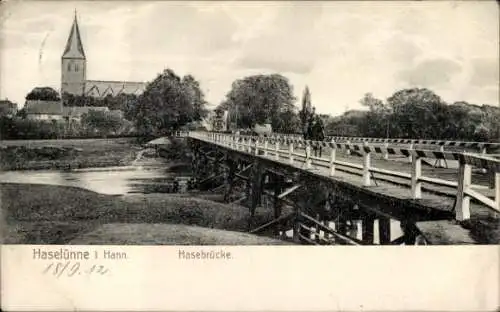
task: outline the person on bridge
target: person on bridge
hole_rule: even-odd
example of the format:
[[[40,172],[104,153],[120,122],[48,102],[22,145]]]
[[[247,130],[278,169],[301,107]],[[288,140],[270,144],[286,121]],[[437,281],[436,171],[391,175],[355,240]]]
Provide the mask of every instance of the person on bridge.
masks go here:
[[[324,126],[322,121],[320,117],[316,116],[314,123],[312,127],[312,140],[317,141],[324,141],[325,137],[324,130]],[[314,156],[319,157],[323,156],[322,155],[322,146],[318,144],[314,148]]]

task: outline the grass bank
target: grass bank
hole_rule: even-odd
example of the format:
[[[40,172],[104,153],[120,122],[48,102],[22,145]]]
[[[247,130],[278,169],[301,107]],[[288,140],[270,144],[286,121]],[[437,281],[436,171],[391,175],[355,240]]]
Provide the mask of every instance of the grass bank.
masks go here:
[[[73,187],[25,184],[6,184],[0,184],[0,200],[2,219],[2,235],[4,243],[24,244],[66,244],[75,240],[81,244],[112,244],[125,241],[131,244],[141,244],[148,237],[157,237],[150,244],[165,242],[179,244],[210,244],[217,242],[228,244],[286,244],[283,242],[247,234],[208,230],[213,229],[245,232],[248,228],[249,216],[248,209],[238,205],[227,205],[202,199],[166,194],[156,194],[116,196],[104,195]],[[272,211],[259,211],[257,217],[259,224],[272,220]],[[189,226],[205,227],[206,237],[203,229],[190,230]],[[186,226],[181,232],[173,225]],[[98,235],[99,231],[104,231],[109,234]],[[171,237],[164,237],[169,234],[178,232]],[[104,241],[95,237],[108,237]],[[136,224],[146,224],[151,226],[140,226]]]
[[[0,169],[5,170],[30,170],[53,169],[69,169],[95,167],[117,166],[130,164],[135,158],[137,153],[141,148],[135,138],[115,138],[111,139],[75,139],[53,140],[18,140],[4,141],[0,142]]]

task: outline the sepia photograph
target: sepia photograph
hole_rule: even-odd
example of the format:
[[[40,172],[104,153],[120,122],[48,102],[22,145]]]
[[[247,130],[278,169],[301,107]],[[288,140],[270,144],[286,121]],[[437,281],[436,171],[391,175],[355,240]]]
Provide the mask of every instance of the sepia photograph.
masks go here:
[[[1,5],[0,52],[0,179],[2,244],[27,245],[318,245],[322,246],[495,245],[500,244],[500,139],[498,11],[497,2],[372,1],[291,2],[9,1]],[[37,257],[44,257],[44,250],[34,251]]]

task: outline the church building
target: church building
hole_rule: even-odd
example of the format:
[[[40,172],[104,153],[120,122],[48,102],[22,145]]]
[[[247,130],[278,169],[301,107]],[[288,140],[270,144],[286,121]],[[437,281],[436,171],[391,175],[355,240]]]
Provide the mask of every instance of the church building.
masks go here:
[[[83,95],[101,98],[109,94],[115,96],[121,94],[134,94],[139,95],[145,90],[146,83],[142,82],[120,81],[92,80],[87,80],[86,56],[84,50],[80,34],[76,13],[75,11],[75,16],[61,61],[61,94],[66,93],[74,95]]]

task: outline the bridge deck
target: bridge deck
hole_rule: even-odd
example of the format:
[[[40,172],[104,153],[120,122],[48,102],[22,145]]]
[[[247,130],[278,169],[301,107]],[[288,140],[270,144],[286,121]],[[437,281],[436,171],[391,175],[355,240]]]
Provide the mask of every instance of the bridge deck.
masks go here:
[[[411,195],[410,185],[408,181],[395,177],[386,178],[383,180],[377,180],[377,174],[373,175],[378,185],[367,186],[363,186],[360,175],[355,173],[357,170],[353,169],[349,169],[350,173],[342,168],[337,167],[335,176],[329,177],[329,169],[324,167],[313,164],[313,168],[308,170],[304,168],[304,163],[294,159],[292,166],[326,177],[349,183],[357,187],[367,189],[378,194],[406,201],[417,201],[422,205],[432,209],[452,212],[456,191],[449,188],[426,183],[423,183],[423,190],[422,199],[414,200]],[[372,161],[372,167],[380,168],[393,171],[405,172],[409,173],[409,164],[401,162],[390,161],[379,159]],[[456,169],[436,168],[430,168],[426,169],[422,168],[422,173],[426,176],[444,178],[443,175],[447,175],[456,178]],[[471,214],[473,217],[486,216],[491,214],[491,210],[479,204],[473,202],[471,205]],[[362,163],[362,158],[355,156],[341,156],[337,154],[337,161],[343,161],[360,164]],[[278,162],[290,165],[288,158],[282,156]],[[277,160],[271,155],[259,155],[259,156],[273,161]],[[486,189],[489,193],[493,194],[493,190]],[[323,153],[323,159],[328,160]],[[480,190],[483,193],[485,189]],[[443,195],[444,194],[449,194],[449,196]]]
[[[306,169],[304,162],[295,157],[292,165],[287,156],[289,146],[281,145],[279,150],[280,156],[279,161],[275,157],[273,152],[274,146],[268,146],[268,154],[256,156],[254,149],[250,152],[237,149],[208,139],[196,137],[198,140],[253,157],[260,157],[270,161],[276,162],[309,172],[313,174],[348,183],[356,187],[364,189],[382,196],[409,202],[416,202],[420,205],[432,210],[452,213],[457,192],[456,188],[422,182],[422,199],[413,199],[408,179],[376,173],[372,175],[373,181],[371,186],[363,186],[360,169],[337,166],[334,177],[330,177],[330,170],[313,160],[311,169]],[[409,161],[402,157],[386,160],[376,155],[371,162],[371,167],[409,174],[411,169]],[[434,160],[429,158],[430,166],[422,166],[422,175],[427,177],[444,179],[452,182],[457,180],[457,170],[451,161],[447,161],[453,168],[436,168],[432,167]],[[486,174],[474,173],[472,179],[478,192],[489,197],[494,196],[494,190],[488,187],[488,178]],[[494,213],[482,204],[471,200],[471,218],[478,218],[490,216]],[[362,165],[363,157],[352,155],[348,156],[341,152],[336,152],[336,161]],[[327,163],[329,158],[329,149],[324,147],[321,163]],[[295,148],[294,153],[305,154],[305,150],[301,148]],[[265,148],[261,143],[256,146],[260,150]]]

